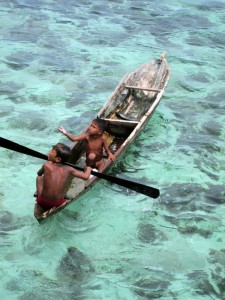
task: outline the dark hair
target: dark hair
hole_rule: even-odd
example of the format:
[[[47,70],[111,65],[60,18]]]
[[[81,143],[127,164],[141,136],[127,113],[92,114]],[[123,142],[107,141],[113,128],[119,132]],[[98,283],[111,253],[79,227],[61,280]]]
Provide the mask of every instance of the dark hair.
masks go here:
[[[106,130],[107,124],[105,120],[98,118],[96,119],[94,119],[93,122],[95,122],[102,132]]]
[[[71,149],[66,145],[61,143],[57,143],[57,144],[53,146],[53,148],[56,152],[58,158],[59,157],[61,158],[61,162],[64,163],[68,161],[71,154]]]

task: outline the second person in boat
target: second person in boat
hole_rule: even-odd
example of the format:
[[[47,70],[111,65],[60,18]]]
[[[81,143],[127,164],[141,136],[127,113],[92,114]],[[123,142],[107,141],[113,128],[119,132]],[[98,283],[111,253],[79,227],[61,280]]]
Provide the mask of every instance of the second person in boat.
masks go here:
[[[100,119],[94,119],[89,127],[87,132],[77,136],[74,136],[66,131],[62,126],[57,129],[73,142],[84,140],[86,140],[87,144],[86,151],[86,165],[95,168],[99,171],[104,167],[103,150],[104,149],[108,157],[108,160],[114,161],[115,157],[110,151],[107,143],[106,138],[103,133],[105,131],[106,127],[106,123],[104,120]]]

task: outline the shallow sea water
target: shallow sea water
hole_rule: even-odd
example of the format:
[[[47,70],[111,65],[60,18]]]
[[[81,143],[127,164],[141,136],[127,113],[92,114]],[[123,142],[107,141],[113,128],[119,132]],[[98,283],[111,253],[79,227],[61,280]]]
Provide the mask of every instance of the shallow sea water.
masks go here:
[[[0,6],[1,25],[0,52],[1,61],[0,98],[1,136],[44,153],[48,152],[52,145],[59,141],[71,144],[55,129],[62,124],[70,133],[78,134],[97,113],[124,75],[165,51],[171,71],[171,78],[158,108],[144,131],[130,148],[125,160],[118,164],[117,170],[120,174],[140,179],[146,184],[160,188],[161,197],[155,200],[112,184],[102,181],[81,199],[42,225],[38,224],[33,215],[35,183],[36,173],[43,162],[38,159],[0,148],[0,299],[37,299],[134,300],[149,299],[180,300],[225,299],[225,188],[224,156],[225,116],[224,86],[225,46],[225,18],[224,1],[152,1],[136,0],[92,1],[2,0]]]

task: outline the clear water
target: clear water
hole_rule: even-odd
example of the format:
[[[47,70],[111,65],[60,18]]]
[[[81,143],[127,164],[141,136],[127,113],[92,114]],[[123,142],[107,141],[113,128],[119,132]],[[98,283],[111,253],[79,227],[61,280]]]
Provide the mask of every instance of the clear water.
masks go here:
[[[167,1],[133,0],[94,1],[80,0],[55,1],[51,0],[2,0],[0,6],[1,37],[0,42],[0,96],[1,136],[44,153],[48,152],[52,144],[61,141],[70,144],[56,129],[60,124],[73,134],[79,133],[96,114],[125,74],[166,51],[171,71],[171,78],[161,102],[146,129],[131,147],[125,160],[118,165],[118,173],[143,180],[143,182],[161,189],[161,197],[155,200],[102,181],[81,200],[73,204],[43,225],[39,225],[33,215],[36,172],[44,161],[0,148],[0,299],[85,299],[134,300],[145,299],[188,300],[225,299],[225,233],[224,144],[225,130],[224,89],[225,43],[225,13],[223,0],[186,1],[176,0]]]

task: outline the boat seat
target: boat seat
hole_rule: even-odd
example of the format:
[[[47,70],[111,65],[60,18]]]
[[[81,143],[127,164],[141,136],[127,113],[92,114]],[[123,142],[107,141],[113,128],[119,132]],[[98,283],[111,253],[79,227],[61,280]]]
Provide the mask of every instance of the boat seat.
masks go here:
[[[137,126],[139,123],[138,121],[123,119],[112,119],[104,118],[103,120],[107,121],[108,124],[117,126],[121,126],[133,128]]]
[[[133,121],[136,122],[136,120],[134,119],[129,118],[127,115],[117,112],[115,113],[118,118],[129,121]]]
[[[102,120],[108,121],[107,122],[107,132],[112,135],[116,137],[123,137],[128,136],[139,123],[138,121],[130,121],[122,119],[108,119],[106,118]]]

